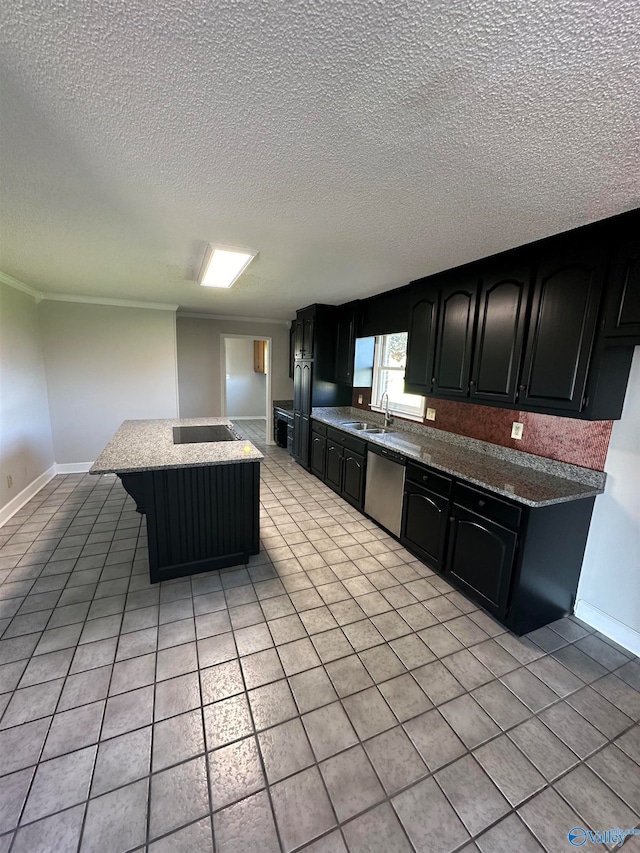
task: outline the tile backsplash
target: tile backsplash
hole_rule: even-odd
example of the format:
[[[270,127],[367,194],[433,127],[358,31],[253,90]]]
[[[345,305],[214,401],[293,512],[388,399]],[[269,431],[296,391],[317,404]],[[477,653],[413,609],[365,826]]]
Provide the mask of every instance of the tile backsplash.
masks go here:
[[[427,407],[436,408],[436,421],[424,421],[428,426],[544,457],[593,469],[603,472],[613,421],[585,421],[571,418],[539,414],[517,410],[504,409],[427,397]],[[352,406],[368,411],[371,398],[371,387],[354,387]],[[511,439],[511,428],[514,421],[522,423],[524,427],[522,440]],[[357,402],[362,394],[362,404]]]

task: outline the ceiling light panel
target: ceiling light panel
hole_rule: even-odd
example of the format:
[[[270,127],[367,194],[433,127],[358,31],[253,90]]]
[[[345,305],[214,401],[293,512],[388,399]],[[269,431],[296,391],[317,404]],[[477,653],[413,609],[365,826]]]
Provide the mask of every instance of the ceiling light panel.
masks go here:
[[[201,286],[211,287],[230,288],[258,253],[254,251],[235,249],[209,245],[198,281]]]

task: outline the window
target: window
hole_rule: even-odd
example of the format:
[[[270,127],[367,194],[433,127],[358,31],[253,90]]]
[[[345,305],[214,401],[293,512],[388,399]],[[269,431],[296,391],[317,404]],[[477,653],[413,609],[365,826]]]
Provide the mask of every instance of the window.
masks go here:
[[[393,334],[377,336],[375,342],[372,395],[372,408],[384,409],[383,400],[383,395],[388,392],[389,400],[389,410],[399,415],[422,420],[424,414],[425,400],[422,396],[404,393],[404,377],[406,364],[407,332],[399,332]]]

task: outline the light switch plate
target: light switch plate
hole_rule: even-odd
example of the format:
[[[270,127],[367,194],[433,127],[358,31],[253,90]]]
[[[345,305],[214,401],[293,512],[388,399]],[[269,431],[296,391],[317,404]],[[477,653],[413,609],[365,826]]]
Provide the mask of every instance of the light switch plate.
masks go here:
[[[358,404],[360,404],[360,406],[363,402],[363,395],[361,394],[359,395],[358,396]]]
[[[436,417],[436,409],[434,408],[427,408],[426,413],[426,419],[431,421],[435,421]]]
[[[523,431],[523,424],[519,422],[513,422],[512,426],[511,437],[518,440],[522,439]]]

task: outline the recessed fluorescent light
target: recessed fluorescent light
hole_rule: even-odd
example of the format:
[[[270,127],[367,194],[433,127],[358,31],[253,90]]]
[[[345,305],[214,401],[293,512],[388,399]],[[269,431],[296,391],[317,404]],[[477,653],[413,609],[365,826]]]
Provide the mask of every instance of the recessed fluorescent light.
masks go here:
[[[216,246],[209,244],[198,280],[201,286],[230,288],[258,253],[246,250],[234,249]]]

